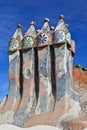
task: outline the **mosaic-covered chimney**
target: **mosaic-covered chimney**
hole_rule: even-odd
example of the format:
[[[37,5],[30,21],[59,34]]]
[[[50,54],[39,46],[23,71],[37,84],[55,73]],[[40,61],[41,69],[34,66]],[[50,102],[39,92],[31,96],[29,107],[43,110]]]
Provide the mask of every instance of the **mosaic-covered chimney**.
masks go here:
[[[30,112],[34,111],[37,115],[38,114],[46,112],[53,111],[57,100],[59,101],[64,95],[64,94],[69,93],[69,90],[71,86],[72,70],[72,62],[73,56],[75,52],[74,45],[72,45],[73,41],[71,39],[71,35],[68,29],[68,25],[64,23],[64,17],[62,14],[59,18],[59,21],[56,27],[57,28],[51,27],[50,28],[49,21],[51,21],[47,18],[45,18],[44,23],[41,29],[37,30],[35,28],[35,23],[33,20],[30,24],[30,26],[23,38],[21,30],[22,26],[19,24],[17,27],[17,29],[12,38],[10,42],[9,49],[9,82],[10,88],[8,100],[10,97],[14,97],[15,99],[20,101],[21,99],[21,107],[27,104],[29,104],[28,105],[27,111]]]
[[[30,25],[29,29],[25,32],[24,36],[22,36],[22,30],[21,32],[22,26],[19,24],[17,27],[17,29],[9,43],[9,91],[6,104],[3,113],[4,113],[3,118],[4,122],[7,121],[7,123],[11,123],[16,125],[19,126],[24,127],[42,124],[48,125],[46,124],[55,125],[61,125],[61,123],[65,117],[71,117],[73,109],[70,113],[69,111],[70,101],[72,100],[76,103],[80,102],[79,101],[78,93],[77,95],[72,89],[72,84],[73,86],[72,79],[73,79],[72,75],[72,71],[73,57],[75,53],[75,42],[71,39],[71,35],[68,29],[69,28],[67,24],[65,23],[63,14],[59,18],[59,19],[58,23],[56,27],[50,26],[50,20],[47,18],[44,19],[44,22],[41,29],[36,30],[35,27],[35,23],[33,20],[30,24]],[[9,117],[9,120],[8,122],[6,119]],[[72,108],[73,108],[74,104],[73,102]],[[6,113],[6,118],[4,118],[4,117]],[[10,114],[10,118],[9,116],[9,112]],[[77,112],[78,114],[78,109]]]

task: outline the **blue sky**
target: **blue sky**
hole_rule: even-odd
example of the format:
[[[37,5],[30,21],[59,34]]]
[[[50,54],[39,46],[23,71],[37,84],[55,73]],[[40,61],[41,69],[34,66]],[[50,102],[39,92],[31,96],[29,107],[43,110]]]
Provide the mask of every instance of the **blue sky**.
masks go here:
[[[69,29],[72,35],[72,40],[73,38],[76,42],[76,55],[74,59],[74,64],[78,64],[78,63],[85,67],[87,67],[87,57],[86,59],[87,51],[87,0],[44,0],[0,0],[0,99],[4,97],[8,92],[8,53],[8,43],[12,36],[15,30],[18,23],[21,23],[23,27],[23,33],[28,29],[29,25],[29,24],[33,19],[36,23],[36,27],[37,29],[41,27],[43,23],[44,19],[44,18],[48,17],[50,20],[50,25],[55,26],[57,26],[56,25],[58,21],[58,17],[60,14],[64,14],[65,16],[65,22],[69,24]]]

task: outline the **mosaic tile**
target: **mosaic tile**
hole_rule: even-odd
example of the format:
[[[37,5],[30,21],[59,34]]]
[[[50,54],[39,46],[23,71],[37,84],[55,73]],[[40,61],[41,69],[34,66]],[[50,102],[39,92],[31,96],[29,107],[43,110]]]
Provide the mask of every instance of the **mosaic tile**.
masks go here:
[[[17,49],[19,46],[18,41],[16,39],[12,39],[10,42],[9,49],[9,51],[13,51]]]
[[[59,43],[64,41],[65,39],[65,33],[63,31],[59,30],[60,31],[56,31],[54,35],[54,40],[55,42],[59,42]]]
[[[38,36],[38,40],[39,44],[43,44],[48,42],[48,38],[47,34],[43,33]]]
[[[31,37],[27,37],[25,38],[24,39],[23,44],[23,48],[25,48],[32,47],[33,43],[33,39]]]

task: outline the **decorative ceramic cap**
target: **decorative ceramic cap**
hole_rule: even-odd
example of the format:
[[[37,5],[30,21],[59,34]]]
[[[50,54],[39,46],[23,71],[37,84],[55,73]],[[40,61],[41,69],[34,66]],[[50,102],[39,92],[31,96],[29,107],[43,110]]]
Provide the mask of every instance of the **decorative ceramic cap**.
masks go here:
[[[23,25],[19,24],[18,23],[17,28],[12,38],[14,38],[21,41],[23,37],[22,32],[21,28],[22,30],[22,26]]]
[[[23,25],[19,24],[18,23],[17,28],[22,28],[22,26]]]
[[[44,21],[44,22],[48,22],[49,23],[50,22],[49,18],[45,18]]]
[[[68,32],[68,27],[67,29],[66,25],[64,21],[64,15],[60,15],[59,17],[59,21],[55,29],[55,31],[60,30],[67,32]]]
[[[31,25],[35,25],[36,24],[33,20],[30,24]]]
[[[30,26],[26,33],[25,33],[24,37],[27,36],[34,37],[35,39],[36,35],[35,24],[35,22],[33,20],[30,24]]]
[[[65,35],[68,31],[64,21],[64,15],[60,15],[59,17],[59,21],[55,29],[54,34],[54,42],[59,44],[60,43],[64,43],[66,39],[66,36]]]
[[[59,19],[64,19],[64,15],[62,13],[59,17]]]
[[[30,26],[26,33],[25,33],[23,41],[23,49],[27,49],[32,47],[35,46],[36,42],[34,41],[37,39],[35,39],[37,35],[36,36],[35,23],[33,20],[30,24]]]
[[[49,20],[50,19],[46,18],[44,19],[44,23],[41,30],[44,34],[44,31],[46,33],[50,33]]]
[[[42,46],[45,45],[51,44],[52,42],[51,33],[49,23],[50,20],[47,18],[45,18],[44,21],[44,23],[41,29],[41,32],[39,32],[38,37],[38,44]]]
[[[21,28],[22,30],[22,27],[20,23],[19,25],[18,23],[17,28],[11,40],[10,39],[9,48],[9,52],[12,52],[17,50],[22,49],[22,42],[21,42],[23,38],[22,32]]]

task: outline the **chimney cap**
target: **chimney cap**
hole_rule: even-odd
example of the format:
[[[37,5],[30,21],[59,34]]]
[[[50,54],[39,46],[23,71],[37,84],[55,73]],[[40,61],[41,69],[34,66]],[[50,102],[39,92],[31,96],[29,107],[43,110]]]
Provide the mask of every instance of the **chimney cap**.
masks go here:
[[[19,24],[18,23],[17,28],[22,28],[22,26],[23,25]]]
[[[50,21],[49,18],[45,18],[44,21],[45,22],[49,22]]]
[[[59,19],[64,19],[64,15],[62,13],[59,17]]]
[[[37,24],[33,21],[31,21],[30,25],[34,25]]]

